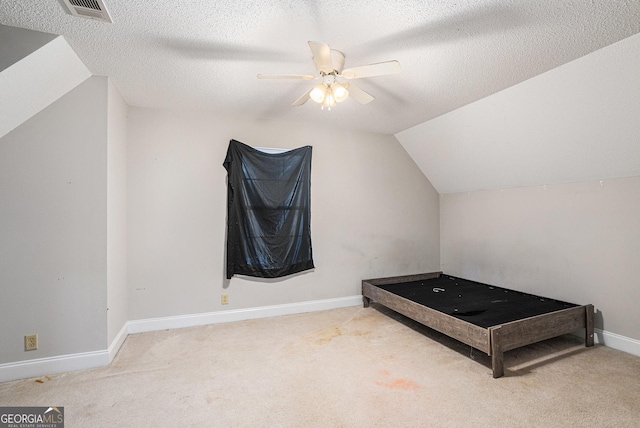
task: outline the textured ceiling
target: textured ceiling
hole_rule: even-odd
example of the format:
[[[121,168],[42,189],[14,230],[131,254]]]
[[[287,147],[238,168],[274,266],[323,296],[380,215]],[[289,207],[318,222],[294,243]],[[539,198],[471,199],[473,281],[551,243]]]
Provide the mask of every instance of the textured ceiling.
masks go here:
[[[111,77],[129,105],[161,108],[198,110],[244,118],[316,122],[345,128],[394,134],[513,85],[639,32],[640,28],[640,0],[540,0],[536,1],[494,0],[439,0],[271,1],[239,0],[214,2],[210,0],[134,2],[126,0],[104,0],[114,22],[110,24],[71,16],[64,10],[59,0],[19,0],[0,2],[0,23],[7,25],[63,35],[92,73]],[[307,44],[309,40],[324,42],[346,54],[346,68],[389,60],[398,60],[402,67],[401,74],[360,79],[358,85],[376,97],[376,101],[363,106],[350,99],[330,111],[323,111],[312,101],[298,108],[289,105],[310,88],[311,82],[287,80],[257,80],[257,73],[315,74],[315,70]]]

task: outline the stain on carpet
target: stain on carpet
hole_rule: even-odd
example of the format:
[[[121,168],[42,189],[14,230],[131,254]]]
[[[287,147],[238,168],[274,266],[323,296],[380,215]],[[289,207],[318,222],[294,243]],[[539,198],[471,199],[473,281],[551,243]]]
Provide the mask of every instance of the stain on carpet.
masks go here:
[[[42,384],[51,380],[52,378],[49,376],[44,376],[43,378],[37,379],[34,381],[37,383]]]
[[[315,343],[320,345],[325,344],[330,342],[337,337],[342,336],[343,333],[340,327],[333,327],[324,329],[315,334],[312,339]]]
[[[402,378],[393,378],[388,370],[380,370],[380,374],[384,377],[382,381],[375,381],[376,385],[384,387],[388,389],[395,390],[413,391],[416,392],[421,388],[418,384],[412,381]]]

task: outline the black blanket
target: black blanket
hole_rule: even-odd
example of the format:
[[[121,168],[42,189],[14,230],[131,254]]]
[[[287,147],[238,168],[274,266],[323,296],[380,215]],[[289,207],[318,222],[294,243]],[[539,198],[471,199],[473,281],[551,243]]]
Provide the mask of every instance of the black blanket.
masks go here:
[[[281,277],[313,268],[310,223],[310,183],[312,146],[307,146],[277,154],[271,154],[260,151],[235,140],[230,140],[224,166],[228,173],[227,248],[227,279],[236,274],[268,278]]]

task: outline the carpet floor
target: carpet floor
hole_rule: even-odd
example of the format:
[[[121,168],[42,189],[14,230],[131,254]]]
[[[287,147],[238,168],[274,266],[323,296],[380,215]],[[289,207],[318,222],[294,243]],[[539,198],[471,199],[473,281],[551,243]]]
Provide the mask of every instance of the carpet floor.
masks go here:
[[[640,427],[640,358],[601,345],[586,349],[578,336],[563,336],[505,353],[505,377],[493,380],[488,356],[375,304],[370,308],[355,307],[304,314],[130,335],[109,367],[0,383],[0,406],[64,406],[66,427],[469,427],[478,426],[501,427]]]

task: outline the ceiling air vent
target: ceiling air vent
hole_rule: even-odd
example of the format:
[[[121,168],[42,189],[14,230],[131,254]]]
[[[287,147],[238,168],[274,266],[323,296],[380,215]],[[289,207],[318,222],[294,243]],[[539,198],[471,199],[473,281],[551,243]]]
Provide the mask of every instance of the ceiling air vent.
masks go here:
[[[63,3],[72,15],[111,23],[113,22],[102,0],[62,0]]]

